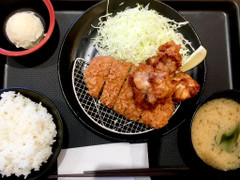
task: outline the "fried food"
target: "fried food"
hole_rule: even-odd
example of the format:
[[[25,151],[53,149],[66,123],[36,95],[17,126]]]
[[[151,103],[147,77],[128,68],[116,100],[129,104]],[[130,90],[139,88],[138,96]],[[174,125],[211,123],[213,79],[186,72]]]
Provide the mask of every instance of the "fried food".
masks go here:
[[[167,66],[170,71],[170,73],[175,73],[176,71],[180,71],[181,64],[182,60],[182,57],[180,53],[179,52],[181,48],[181,46],[180,44],[178,45],[173,42],[175,41],[169,41],[158,48],[158,55],[162,62]]]
[[[200,85],[186,73],[180,72],[182,57],[179,52],[182,45],[176,45],[172,40],[159,47],[158,55],[150,58],[146,62],[146,64],[140,63],[137,67],[131,63],[128,63],[116,60],[112,58],[100,56],[101,57],[93,59],[85,73],[85,81],[89,90],[88,93],[97,98],[102,89],[100,100],[101,104],[109,108],[113,108],[117,113],[123,115],[125,118],[142,123],[153,128],[158,129],[166,125],[173,114],[175,106],[174,105],[174,101],[182,101],[194,97],[199,91]],[[108,63],[105,65],[102,63]]]
[[[110,57],[102,56],[98,56],[100,57],[93,58],[90,62],[89,66],[88,67],[85,71],[85,82],[88,89],[87,93],[88,93],[94,97],[94,98],[98,99],[99,95],[102,90],[104,84],[107,79],[112,63],[118,61],[115,59]]]
[[[199,92],[200,86],[199,84],[186,73],[184,73],[180,72],[175,75],[172,81],[172,83],[174,86],[174,92],[173,99],[177,101],[183,101],[190,98],[194,97]]]
[[[133,90],[135,103],[142,108],[146,109],[149,107],[150,103],[151,100],[147,101],[148,96],[146,95],[150,94],[151,89],[151,85],[149,81],[150,75],[153,70],[153,68],[144,64],[139,64],[139,66],[136,71],[130,74],[129,82],[132,87]]]
[[[135,104],[133,97],[131,100],[130,98],[130,101],[128,105],[128,107],[125,111],[124,114],[125,118],[135,121],[137,121],[140,117],[144,110]]]
[[[147,126],[151,126],[152,128],[159,129],[163,127],[167,124],[169,120],[172,116],[175,108],[174,103],[171,98],[168,98],[165,102],[161,103],[158,104],[155,109],[151,110],[145,110],[142,115],[139,121],[139,123],[143,123]]]
[[[112,64],[110,71],[106,80],[106,82],[103,89],[102,94],[100,98],[100,103],[109,108],[113,108],[115,102],[121,89],[124,82],[129,72],[130,66],[131,68],[131,63],[128,63],[120,61],[114,61]]]
[[[159,47],[158,56],[155,56],[148,59],[145,64],[139,63],[139,67],[135,72],[130,74],[130,80],[134,93],[134,98],[137,105],[144,109],[154,109],[158,103],[159,103],[170,97],[174,94],[174,88],[179,81],[172,83],[172,77],[174,77],[176,72],[180,70],[182,57],[179,52],[181,45],[177,45],[172,41],[166,43]]]
[[[124,84],[115,103],[114,108],[113,108],[117,113],[122,115],[126,117],[125,118],[135,121],[137,121],[141,115],[143,110],[135,105],[135,103],[133,98],[134,94],[132,88],[129,83],[129,75],[128,77],[124,83]],[[134,65],[132,65],[130,74],[131,73],[137,70],[137,67]]]
[[[128,82],[129,78],[128,76],[124,83],[123,87],[122,87],[118,97],[116,101],[113,109],[119,114],[124,115],[124,113],[126,109],[129,105],[130,101],[133,97],[133,92],[131,87]],[[138,68],[134,65],[132,65],[130,73],[135,71]]]
[[[147,59],[146,64],[149,65],[153,66],[156,69],[170,73],[175,73],[176,71],[180,71],[181,64],[182,60],[182,57],[180,53],[179,52],[181,48],[181,45],[178,45],[173,42],[175,41],[170,41],[162,45],[158,48],[158,55],[156,56],[151,57]]]
[[[128,86],[128,78],[124,83],[124,84],[121,90],[113,108],[117,113],[123,115],[125,111],[125,110],[128,106],[129,100],[130,99],[133,97],[133,92],[131,91],[131,87]]]
[[[144,109],[150,109],[148,108],[156,107],[155,106],[159,99],[163,99],[171,97],[173,93],[173,90],[170,76],[168,72],[155,69],[153,66],[140,63],[138,68],[135,72],[130,74],[130,82],[133,89],[134,94],[135,94],[134,98],[137,105]]]

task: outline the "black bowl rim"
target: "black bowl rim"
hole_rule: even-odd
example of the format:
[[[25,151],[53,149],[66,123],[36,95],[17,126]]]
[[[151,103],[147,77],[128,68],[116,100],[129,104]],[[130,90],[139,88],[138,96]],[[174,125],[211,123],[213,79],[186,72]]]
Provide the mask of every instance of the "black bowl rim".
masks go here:
[[[0,53],[1,55],[10,56],[14,57],[23,56],[34,53],[34,52],[39,50],[40,49],[45,45],[52,35],[54,30],[56,21],[55,12],[52,4],[50,0],[41,0],[45,6],[46,10],[47,9],[49,17],[49,24],[45,26],[48,27],[44,37],[37,45],[29,49],[26,49],[18,51],[4,49],[0,47]]]
[[[26,91],[26,93],[31,92],[44,99],[52,106],[55,111],[55,112],[58,117],[54,119],[59,119],[58,123],[60,124],[60,129],[61,129],[60,133],[61,137],[57,143],[59,147],[56,152],[51,154],[49,158],[50,160],[51,156],[55,156],[55,157],[51,163],[41,172],[41,167],[48,163],[43,163],[41,166],[39,171],[34,171],[31,173],[36,173],[36,176],[34,177],[28,177],[32,175],[30,173],[26,179],[33,180],[38,179],[48,174],[50,169],[51,169],[57,160],[58,155],[59,155],[62,148],[63,142],[64,131],[63,130],[63,123],[61,115],[56,107],[52,101],[45,95],[36,90],[30,88],[24,87],[10,87],[6,88],[0,89],[0,95],[4,92],[14,91],[18,93],[20,89]],[[24,96],[31,99],[32,101],[32,99],[31,95],[24,95],[22,94]],[[13,175],[12,175],[10,177],[6,177],[6,178],[17,177]],[[58,136],[59,132],[57,130],[57,134],[56,139]],[[4,178],[0,176],[0,179]],[[51,113],[53,117],[54,117],[52,113]],[[56,140],[55,142],[57,142],[57,138]],[[19,93],[21,94],[21,92]]]

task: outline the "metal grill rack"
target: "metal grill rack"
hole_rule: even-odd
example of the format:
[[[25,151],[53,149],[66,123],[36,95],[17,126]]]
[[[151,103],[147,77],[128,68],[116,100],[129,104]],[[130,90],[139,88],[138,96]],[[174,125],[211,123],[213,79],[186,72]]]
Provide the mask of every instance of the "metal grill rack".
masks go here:
[[[129,134],[139,134],[148,132],[153,130],[152,128],[148,127],[141,123],[135,122],[127,119],[121,115],[117,114],[113,109],[110,109],[100,104],[99,100],[98,100],[94,98],[86,92],[87,88],[84,81],[84,72],[87,67],[88,67],[89,63],[89,62],[81,58],[77,58],[74,62],[72,73],[72,79],[73,89],[78,102],[85,114],[94,122],[103,128],[115,133],[131,135]]]

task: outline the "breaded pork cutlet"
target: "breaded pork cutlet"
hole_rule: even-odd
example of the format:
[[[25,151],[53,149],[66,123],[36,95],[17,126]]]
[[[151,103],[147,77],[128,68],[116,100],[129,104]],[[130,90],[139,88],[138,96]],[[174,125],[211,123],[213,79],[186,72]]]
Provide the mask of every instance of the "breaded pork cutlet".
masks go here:
[[[129,106],[130,103],[133,98],[133,93],[132,88],[129,84],[129,80],[128,82],[129,77],[128,76],[124,83],[123,87],[122,87],[118,97],[116,101],[113,109],[119,114],[124,115],[125,111]],[[133,66],[132,64],[130,73],[133,73],[137,68],[134,64]]]
[[[125,110],[128,106],[128,104],[133,95],[133,93],[128,85],[128,79],[126,79],[126,81],[124,83],[123,87],[122,87],[118,97],[117,98],[114,105],[113,109],[119,114],[124,115]]]
[[[117,60],[111,57],[103,56],[98,56],[100,57],[93,58],[90,62],[89,66],[85,71],[85,82],[88,89],[86,92],[93,96],[94,98],[98,99],[99,95],[102,90],[104,83],[106,80],[110,71],[110,70],[112,63],[117,61]]]
[[[163,103],[161,103],[157,105],[155,109],[151,110],[144,110],[144,111],[139,121],[139,123],[143,123],[147,126],[151,126],[153,128],[158,129],[164,127],[168,122],[168,121],[172,116],[175,108],[174,103],[171,98],[169,98]]]
[[[137,121],[141,115],[143,111],[140,107],[136,106],[134,98],[134,93],[132,88],[129,82],[129,78],[128,77],[127,82],[128,98],[127,107],[124,112],[123,114],[125,117],[125,118],[135,121]],[[131,73],[135,72],[138,68],[139,67],[133,66],[132,65]]]
[[[136,105],[134,99],[132,99],[134,98],[130,99],[130,101],[128,105],[128,107],[125,111],[124,114],[125,118],[135,121],[137,121],[140,117],[143,112],[143,109]]]
[[[129,72],[130,66],[131,68],[131,63],[128,63],[120,61],[114,61],[112,64],[111,68],[109,73],[105,84],[103,90],[102,94],[100,98],[100,103],[109,108],[113,108],[113,107],[121,89],[126,78]]]

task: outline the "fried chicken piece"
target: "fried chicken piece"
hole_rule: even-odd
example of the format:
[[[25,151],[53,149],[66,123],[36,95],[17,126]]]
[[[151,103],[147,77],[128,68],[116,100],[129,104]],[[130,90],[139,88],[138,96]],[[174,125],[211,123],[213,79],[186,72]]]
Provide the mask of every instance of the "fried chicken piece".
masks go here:
[[[173,99],[179,102],[179,101],[183,101],[190,98],[194,97],[198,93],[200,89],[200,85],[193,79],[192,78],[189,74],[181,72],[175,75],[172,81],[172,83],[174,86],[174,92]]]
[[[161,69],[161,71],[165,71],[171,73],[175,73],[176,71],[180,71],[181,64],[182,58],[181,54],[179,52],[181,48],[181,44],[177,45],[173,42],[175,41],[170,41],[158,47],[158,55],[156,56],[151,57],[146,60],[146,64],[149,65],[150,65],[157,69]],[[163,66],[164,64],[165,66],[165,67]]]
[[[138,69],[134,72],[129,75],[129,82],[133,90],[135,103],[139,106],[145,109],[147,109],[148,108],[150,104],[146,101],[147,97],[148,89],[149,89],[151,85],[149,81],[149,78],[151,71],[154,69],[150,66],[148,66],[144,64],[140,63]]]
[[[169,120],[172,116],[175,108],[174,104],[172,100],[172,98],[167,98],[165,102],[161,103],[158,104],[155,109],[151,110],[145,110],[142,115],[139,121],[139,123],[143,123],[147,126],[151,126],[152,128],[159,129],[163,127],[167,124]]]
[[[170,69],[161,61],[159,56],[154,56],[152,57],[151,57],[146,60],[146,64],[149,65],[150,65],[154,68],[163,72],[169,73],[170,75]]]
[[[179,52],[181,48],[181,45],[176,45],[174,41],[170,41],[162,45],[158,48],[158,56],[160,60],[161,61],[169,68],[170,72],[171,73],[175,73],[176,71],[180,71],[181,64],[182,60],[182,57],[180,53]]]
[[[152,85],[152,93],[156,98],[161,99],[167,98],[172,96],[173,93],[173,89],[171,81],[172,80],[168,73],[163,71],[157,71],[152,74],[152,79],[150,79],[150,81]]]
[[[156,103],[158,103],[158,100],[160,100],[171,97],[173,93],[173,91],[171,81],[171,79],[168,72],[164,71],[161,71],[156,69],[152,66],[151,65],[139,64],[138,68],[135,72],[130,75],[130,79],[129,80],[134,92],[134,98],[137,105],[144,109],[149,109],[155,107]]]
[[[109,108],[113,108],[115,102],[117,98],[123,84],[129,72],[130,66],[131,68],[131,63],[128,63],[120,61],[114,61],[112,64],[111,68],[109,73],[105,84],[103,90],[102,94],[100,98],[100,103]]]
[[[94,98],[98,99],[99,95],[102,90],[104,84],[108,76],[112,63],[118,61],[115,59],[110,57],[102,56],[98,56],[100,57],[93,58],[90,62],[89,66],[88,67],[85,71],[85,82],[88,89],[86,92],[93,96]]]
[[[173,41],[169,41],[158,48],[159,51],[157,56],[154,56],[147,59],[146,64],[139,64],[138,70],[131,74],[130,78],[130,82],[132,86],[134,94],[134,98],[137,105],[141,106],[141,108],[146,109],[155,108],[156,104],[173,95],[173,90],[172,77],[175,75],[176,71],[180,71],[181,64],[182,58],[181,54],[179,52],[181,48],[181,45],[176,45]]]

